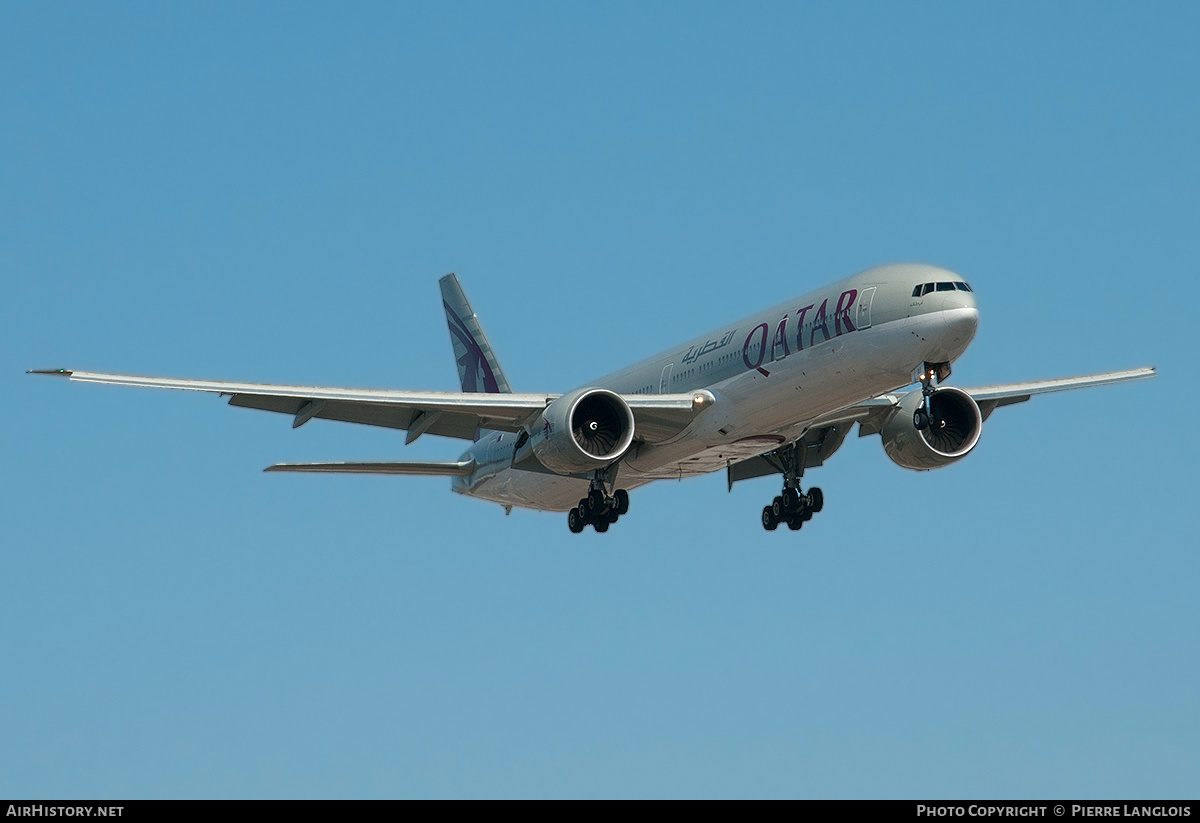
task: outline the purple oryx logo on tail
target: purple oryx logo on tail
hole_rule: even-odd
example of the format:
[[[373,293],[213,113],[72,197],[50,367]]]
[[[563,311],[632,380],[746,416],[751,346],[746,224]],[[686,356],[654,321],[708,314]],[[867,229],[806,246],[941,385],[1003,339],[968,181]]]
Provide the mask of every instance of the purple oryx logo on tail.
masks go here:
[[[457,359],[461,384],[463,392],[479,392],[479,378],[482,377],[483,386],[482,391],[488,393],[501,393],[500,388],[493,370],[480,345],[448,303],[443,301]]]
[[[470,393],[511,393],[511,388],[497,361],[493,350],[455,275],[449,274],[439,280],[453,349],[458,369],[462,391]]]

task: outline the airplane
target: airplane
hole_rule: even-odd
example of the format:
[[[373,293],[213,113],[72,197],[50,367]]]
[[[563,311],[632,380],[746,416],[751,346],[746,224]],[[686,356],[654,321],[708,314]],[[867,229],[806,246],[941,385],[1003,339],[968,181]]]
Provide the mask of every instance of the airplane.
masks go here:
[[[920,471],[944,466],[964,458],[978,443],[984,422],[996,408],[1029,400],[1032,395],[1154,377],[1154,367],[1064,379],[965,389],[942,384],[977,332],[978,310],[975,294],[963,278],[945,269],[921,264],[895,264],[873,268],[717,329],[564,394],[514,393],[454,273],[439,281],[462,393],[371,390],[204,381],[91,373],[66,369],[31,370],[80,382],[209,392],[228,397],[230,405],[291,414],[293,429],[317,418],[406,430],[406,445],[427,434],[473,441],[455,462],[276,463],[267,472],[319,472],[448,476],[456,493],[500,503],[509,514],[514,507],[567,512],[570,532],[605,531],[629,510],[629,491],[655,480],[690,477],[725,469],[729,490],[739,480],[781,474],[783,490],[761,510],[763,528],[797,530],[824,506],[821,488],[801,489],[804,473],[829,459],[857,423],[859,436],[880,435],[886,455],[899,466]]]

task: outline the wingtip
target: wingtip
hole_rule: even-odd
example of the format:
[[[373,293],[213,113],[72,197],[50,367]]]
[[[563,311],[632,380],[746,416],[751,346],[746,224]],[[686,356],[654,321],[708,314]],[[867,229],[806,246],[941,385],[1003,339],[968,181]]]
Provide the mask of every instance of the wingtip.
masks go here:
[[[27,370],[26,374],[36,374],[71,377],[75,373],[71,370],[65,369],[50,369],[46,370]]]

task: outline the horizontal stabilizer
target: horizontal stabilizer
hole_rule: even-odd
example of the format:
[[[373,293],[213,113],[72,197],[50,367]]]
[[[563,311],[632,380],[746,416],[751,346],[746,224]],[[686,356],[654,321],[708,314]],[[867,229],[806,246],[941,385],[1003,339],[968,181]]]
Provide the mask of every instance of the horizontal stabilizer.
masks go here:
[[[286,464],[275,464],[265,469],[266,472],[301,472],[416,475],[447,476],[468,476],[474,471],[475,465],[473,460],[457,462],[345,462]]]

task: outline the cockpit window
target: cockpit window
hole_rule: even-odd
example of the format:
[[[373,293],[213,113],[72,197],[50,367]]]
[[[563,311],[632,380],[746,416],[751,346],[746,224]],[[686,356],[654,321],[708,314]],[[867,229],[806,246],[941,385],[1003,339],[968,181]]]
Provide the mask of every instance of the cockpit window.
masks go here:
[[[955,291],[954,284],[951,282],[938,282],[936,285],[936,291],[940,292],[945,291]]]
[[[922,290],[922,296],[930,293],[934,291],[934,283],[924,283]]]
[[[922,285],[918,283],[918,285],[914,287],[912,294],[913,297],[917,297],[921,296]]]
[[[958,290],[967,292],[971,292],[969,285],[964,282],[959,281],[954,284]]]

